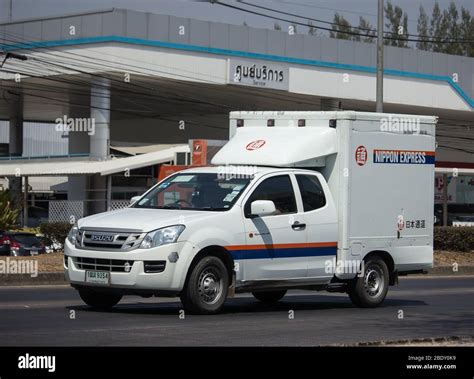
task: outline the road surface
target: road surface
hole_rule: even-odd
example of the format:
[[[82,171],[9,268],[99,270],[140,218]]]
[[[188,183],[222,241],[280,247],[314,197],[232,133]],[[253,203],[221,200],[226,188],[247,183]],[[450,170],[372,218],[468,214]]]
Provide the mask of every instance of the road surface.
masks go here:
[[[387,299],[382,307],[374,309],[362,309],[354,307],[345,294],[332,294],[324,292],[290,291],[278,305],[264,306],[247,294],[228,300],[222,314],[210,316],[185,315],[184,319],[180,318],[181,304],[178,299],[144,299],[137,297],[127,297],[111,312],[95,311],[83,304],[75,290],[66,286],[0,287],[0,346],[107,346],[111,345],[194,346],[306,346],[338,344],[354,344],[373,341],[474,335],[474,276],[466,277],[418,277],[402,278],[399,286],[391,287]]]

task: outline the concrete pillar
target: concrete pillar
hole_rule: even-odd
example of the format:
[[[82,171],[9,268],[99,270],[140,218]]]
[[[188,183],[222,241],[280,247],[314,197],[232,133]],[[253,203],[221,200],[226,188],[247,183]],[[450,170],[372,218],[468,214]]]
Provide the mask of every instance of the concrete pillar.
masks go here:
[[[110,81],[105,78],[97,78],[91,84],[91,120],[95,128],[90,137],[90,153],[91,159],[104,160],[109,159],[110,141],[110,116],[111,100]],[[107,211],[108,203],[107,178],[99,175],[95,175],[90,178],[90,201],[89,212],[92,214]]]
[[[68,143],[68,154],[73,155],[88,155],[90,152],[90,144],[89,140],[90,138],[87,131],[74,130],[69,132]],[[85,176],[70,176],[68,179],[68,200],[75,201],[84,201],[87,196],[88,178]],[[63,116],[74,119],[82,118],[90,119],[90,114],[89,110],[82,107],[72,105],[69,107],[68,114],[60,116],[63,118]],[[73,96],[69,99],[72,104],[80,104],[83,98]]]
[[[23,195],[24,193],[23,202],[23,225],[24,227],[28,227],[28,220],[29,216],[28,211],[29,206],[28,203],[29,185],[28,176],[24,176],[24,190]]]
[[[69,154],[81,154],[88,153],[91,159],[100,160],[104,160],[109,157],[110,141],[110,114],[111,100],[110,81],[105,78],[94,78],[91,83],[90,106],[90,111],[86,111],[81,107],[71,107],[68,117],[75,118],[87,118],[88,131],[82,131],[77,130],[69,133]],[[84,201],[84,214],[87,215],[102,212],[107,210],[107,189],[106,178],[99,175],[70,177],[69,178],[68,200]],[[75,104],[84,102],[83,98],[71,99],[71,103]]]
[[[89,199],[88,210],[89,214],[94,214],[107,211],[107,183],[106,176],[101,176],[99,173],[90,177],[89,184]]]
[[[107,159],[109,155],[110,139],[110,114],[111,100],[110,81],[104,78],[94,79],[91,85],[91,121],[95,124],[95,129],[90,138],[90,154],[92,159]]]
[[[23,100],[21,95],[19,94],[6,93],[5,96],[8,102],[9,120],[9,156],[21,157],[23,152]],[[12,202],[19,208],[22,206],[22,184],[21,171],[18,176],[9,177],[9,189]]]

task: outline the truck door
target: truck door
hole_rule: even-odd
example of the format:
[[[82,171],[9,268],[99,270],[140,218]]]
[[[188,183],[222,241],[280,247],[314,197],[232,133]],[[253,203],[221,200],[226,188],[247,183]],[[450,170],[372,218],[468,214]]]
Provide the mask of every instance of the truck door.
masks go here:
[[[297,173],[295,175],[299,190],[305,219],[308,250],[308,278],[319,278],[324,280],[332,277],[335,268],[337,248],[337,216],[335,207],[333,201],[323,177],[318,178],[317,173]]]
[[[296,182],[293,176],[288,174],[275,174],[262,180],[244,201],[243,215],[246,235],[246,246],[238,253],[244,263],[244,280],[281,279],[290,279],[305,278],[307,271],[307,259],[305,255],[306,237],[304,216],[298,208],[295,194]],[[250,217],[251,203],[256,200],[272,200],[275,204],[277,214],[261,217]]]

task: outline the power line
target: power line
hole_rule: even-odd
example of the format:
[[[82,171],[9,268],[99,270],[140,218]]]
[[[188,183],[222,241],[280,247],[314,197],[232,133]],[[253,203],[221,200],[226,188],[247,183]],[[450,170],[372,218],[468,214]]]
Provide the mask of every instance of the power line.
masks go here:
[[[305,27],[309,27],[309,25],[298,21],[290,20],[275,16],[273,16],[254,11],[242,8],[232,5],[223,3],[219,1],[216,1],[212,4],[215,4],[245,12],[260,16],[277,20],[303,26]],[[366,37],[365,34],[349,31],[343,31],[337,30],[337,32],[350,35],[358,36],[362,36]],[[316,29],[334,32],[333,28],[329,28],[318,26],[312,26]]]
[[[257,8],[267,10],[273,12],[290,16],[294,17],[303,18],[307,20],[318,22],[331,25],[334,26],[338,26],[347,27],[347,25],[339,24],[340,23],[331,22],[319,19],[317,19],[292,13],[274,9],[267,7],[255,4],[253,4],[243,1],[239,1],[239,3],[243,4]],[[364,28],[363,27],[351,26],[351,28],[367,31],[372,32],[376,31],[374,29]],[[313,25],[307,25],[306,26],[310,27]]]
[[[384,40],[390,40],[412,42],[444,43],[451,44],[469,44],[474,43],[474,40],[462,39],[443,38],[441,40],[436,37],[419,36],[421,38],[410,38],[410,36],[416,36],[418,35],[404,34],[403,36],[397,37],[393,37],[384,36]],[[283,18],[266,14],[224,3],[220,1],[216,1],[212,4],[216,4],[252,14],[281,21],[306,27],[311,27],[311,25],[297,21],[285,19]],[[375,35],[370,35],[344,30],[328,28],[319,26],[312,25],[313,28],[343,34],[364,37],[375,37]],[[309,19],[305,16],[295,15],[295,17],[299,17],[303,19]],[[383,32],[394,35],[398,35],[397,33],[389,32]],[[288,13],[274,10],[270,11],[281,13]],[[324,21],[333,25],[339,25],[336,24]],[[249,5],[253,6],[260,7],[252,4]],[[352,28],[358,28],[356,27],[351,27]]]
[[[337,8],[326,7],[303,3],[290,1],[278,0],[274,0],[275,2],[290,5],[295,5],[310,8],[327,10],[344,13],[348,13],[365,16],[370,16],[376,18],[378,14],[372,13],[362,12],[345,9]],[[413,23],[417,23],[417,20],[415,20],[408,18],[408,21]]]

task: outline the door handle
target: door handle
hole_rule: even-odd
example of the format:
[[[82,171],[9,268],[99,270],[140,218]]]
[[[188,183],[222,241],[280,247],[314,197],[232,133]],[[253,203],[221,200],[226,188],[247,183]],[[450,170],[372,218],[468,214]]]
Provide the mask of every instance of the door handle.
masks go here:
[[[290,226],[295,230],[303,229],[307,226],[306,225],[305,223],[301,223],[297,221],[296,221]]]

